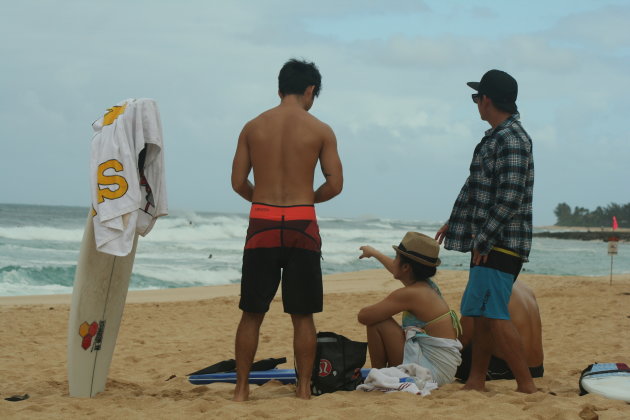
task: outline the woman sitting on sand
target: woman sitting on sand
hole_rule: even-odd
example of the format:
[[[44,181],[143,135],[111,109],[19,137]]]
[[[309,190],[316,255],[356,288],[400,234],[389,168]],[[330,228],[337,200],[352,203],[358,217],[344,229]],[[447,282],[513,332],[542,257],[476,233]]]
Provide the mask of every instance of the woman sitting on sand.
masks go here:
[[[439,244],[434,239],[420,233],[407,232],[399,246],[393,246],[396,252],[395,260],[368,246],[359,247],[363,254],[358,258],[367,258],[374,257],[404,285],[376,304],[361,309],[358,315],[358,321],[367,327],[368,346],[372,368],[390,367],[410,363],[414,363],[428,369],[439,386],[453,381],[455,373],[461,361],[460,353],[462,346],[458,339],[461,334],[461,327],[456,313],[450,309],[442,297],[439,288],[431,279],[440,263],[439,254]],[[402,328],[392,317],[402,312]]]

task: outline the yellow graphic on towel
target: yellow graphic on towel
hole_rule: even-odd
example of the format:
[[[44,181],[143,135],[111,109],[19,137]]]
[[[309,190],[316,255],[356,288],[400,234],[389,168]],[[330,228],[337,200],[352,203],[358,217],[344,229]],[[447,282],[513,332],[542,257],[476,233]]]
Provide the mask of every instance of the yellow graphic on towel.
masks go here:
[[[97,179],[98,189],[97,193],[98,197],[98,203],[102,203],[105,199],[112,200],[120,198],[125,195],[128,189],[128,184],[125,178],[119,175],[106,175],[105,173],[108,169],[112,169],[116,172],[122,172],[124,169],[122,163],[117,160],[113,159],[105,162],[99,165],[98,170]],[[111,186],[118,186],[115,190],[107,188]]]
[[[103,126],[106,126],[112,124],[118,117],[124,113],[126,108],[126,103],[125,105],[119,106],[114,106],[111,108],[109,108],[103,118]]]

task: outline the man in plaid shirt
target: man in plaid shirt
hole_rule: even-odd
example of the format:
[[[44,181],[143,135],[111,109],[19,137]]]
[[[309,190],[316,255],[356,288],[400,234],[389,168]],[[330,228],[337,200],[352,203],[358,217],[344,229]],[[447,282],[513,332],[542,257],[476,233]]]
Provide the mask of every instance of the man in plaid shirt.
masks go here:
[[[532,233],[532,204],[534,169],[531,139],[520,123],[516,103],[518,89],[516,80],[503,71],[489,70],[479,82],[468,82],[469,86],[477,91],[471,98],[477,105],[481,119],[487,121],[491,126],[475,149],[469,175],[456,200],[449,220],[435,235],[440,244],[445,239],[445,248],[471,253],[471,264],[468,284],[461,301],[461,315],[474,317],[473,354],[471,372],[464,389],[484,390],[487,370],[491,355],[492,342],[498,347],[512,371],[517,382],[517,391],[531,393],[537,391],[525,360],[522,341],[509,316],[508,307],[513,284],[530,252]]]

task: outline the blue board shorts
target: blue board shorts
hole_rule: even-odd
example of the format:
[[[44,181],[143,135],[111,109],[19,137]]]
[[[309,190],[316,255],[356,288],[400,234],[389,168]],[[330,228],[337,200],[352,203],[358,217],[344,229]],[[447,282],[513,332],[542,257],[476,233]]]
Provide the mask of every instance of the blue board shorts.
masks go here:
[[[471,265],[468,282],[462,298],[460,309],[462,316],[480,317],[509,320],[510,318],[508,307],[513,285],[522,267],[522,259],[516,254],[508,250],[493,248],[489,254],[486,262],[479,265]]]

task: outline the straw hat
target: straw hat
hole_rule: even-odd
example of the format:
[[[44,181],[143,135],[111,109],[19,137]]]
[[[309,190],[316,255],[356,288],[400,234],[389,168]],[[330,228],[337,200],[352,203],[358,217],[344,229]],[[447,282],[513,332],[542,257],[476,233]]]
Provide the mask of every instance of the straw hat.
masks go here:
[[[393,246],[393,248],[396,252],[424,265],[431,267],[436,267],[442,263],[438,257],[440,248],[438,242],[434,239],[421,233],[413,232],[407,232],[399,245],[400,246]]]

